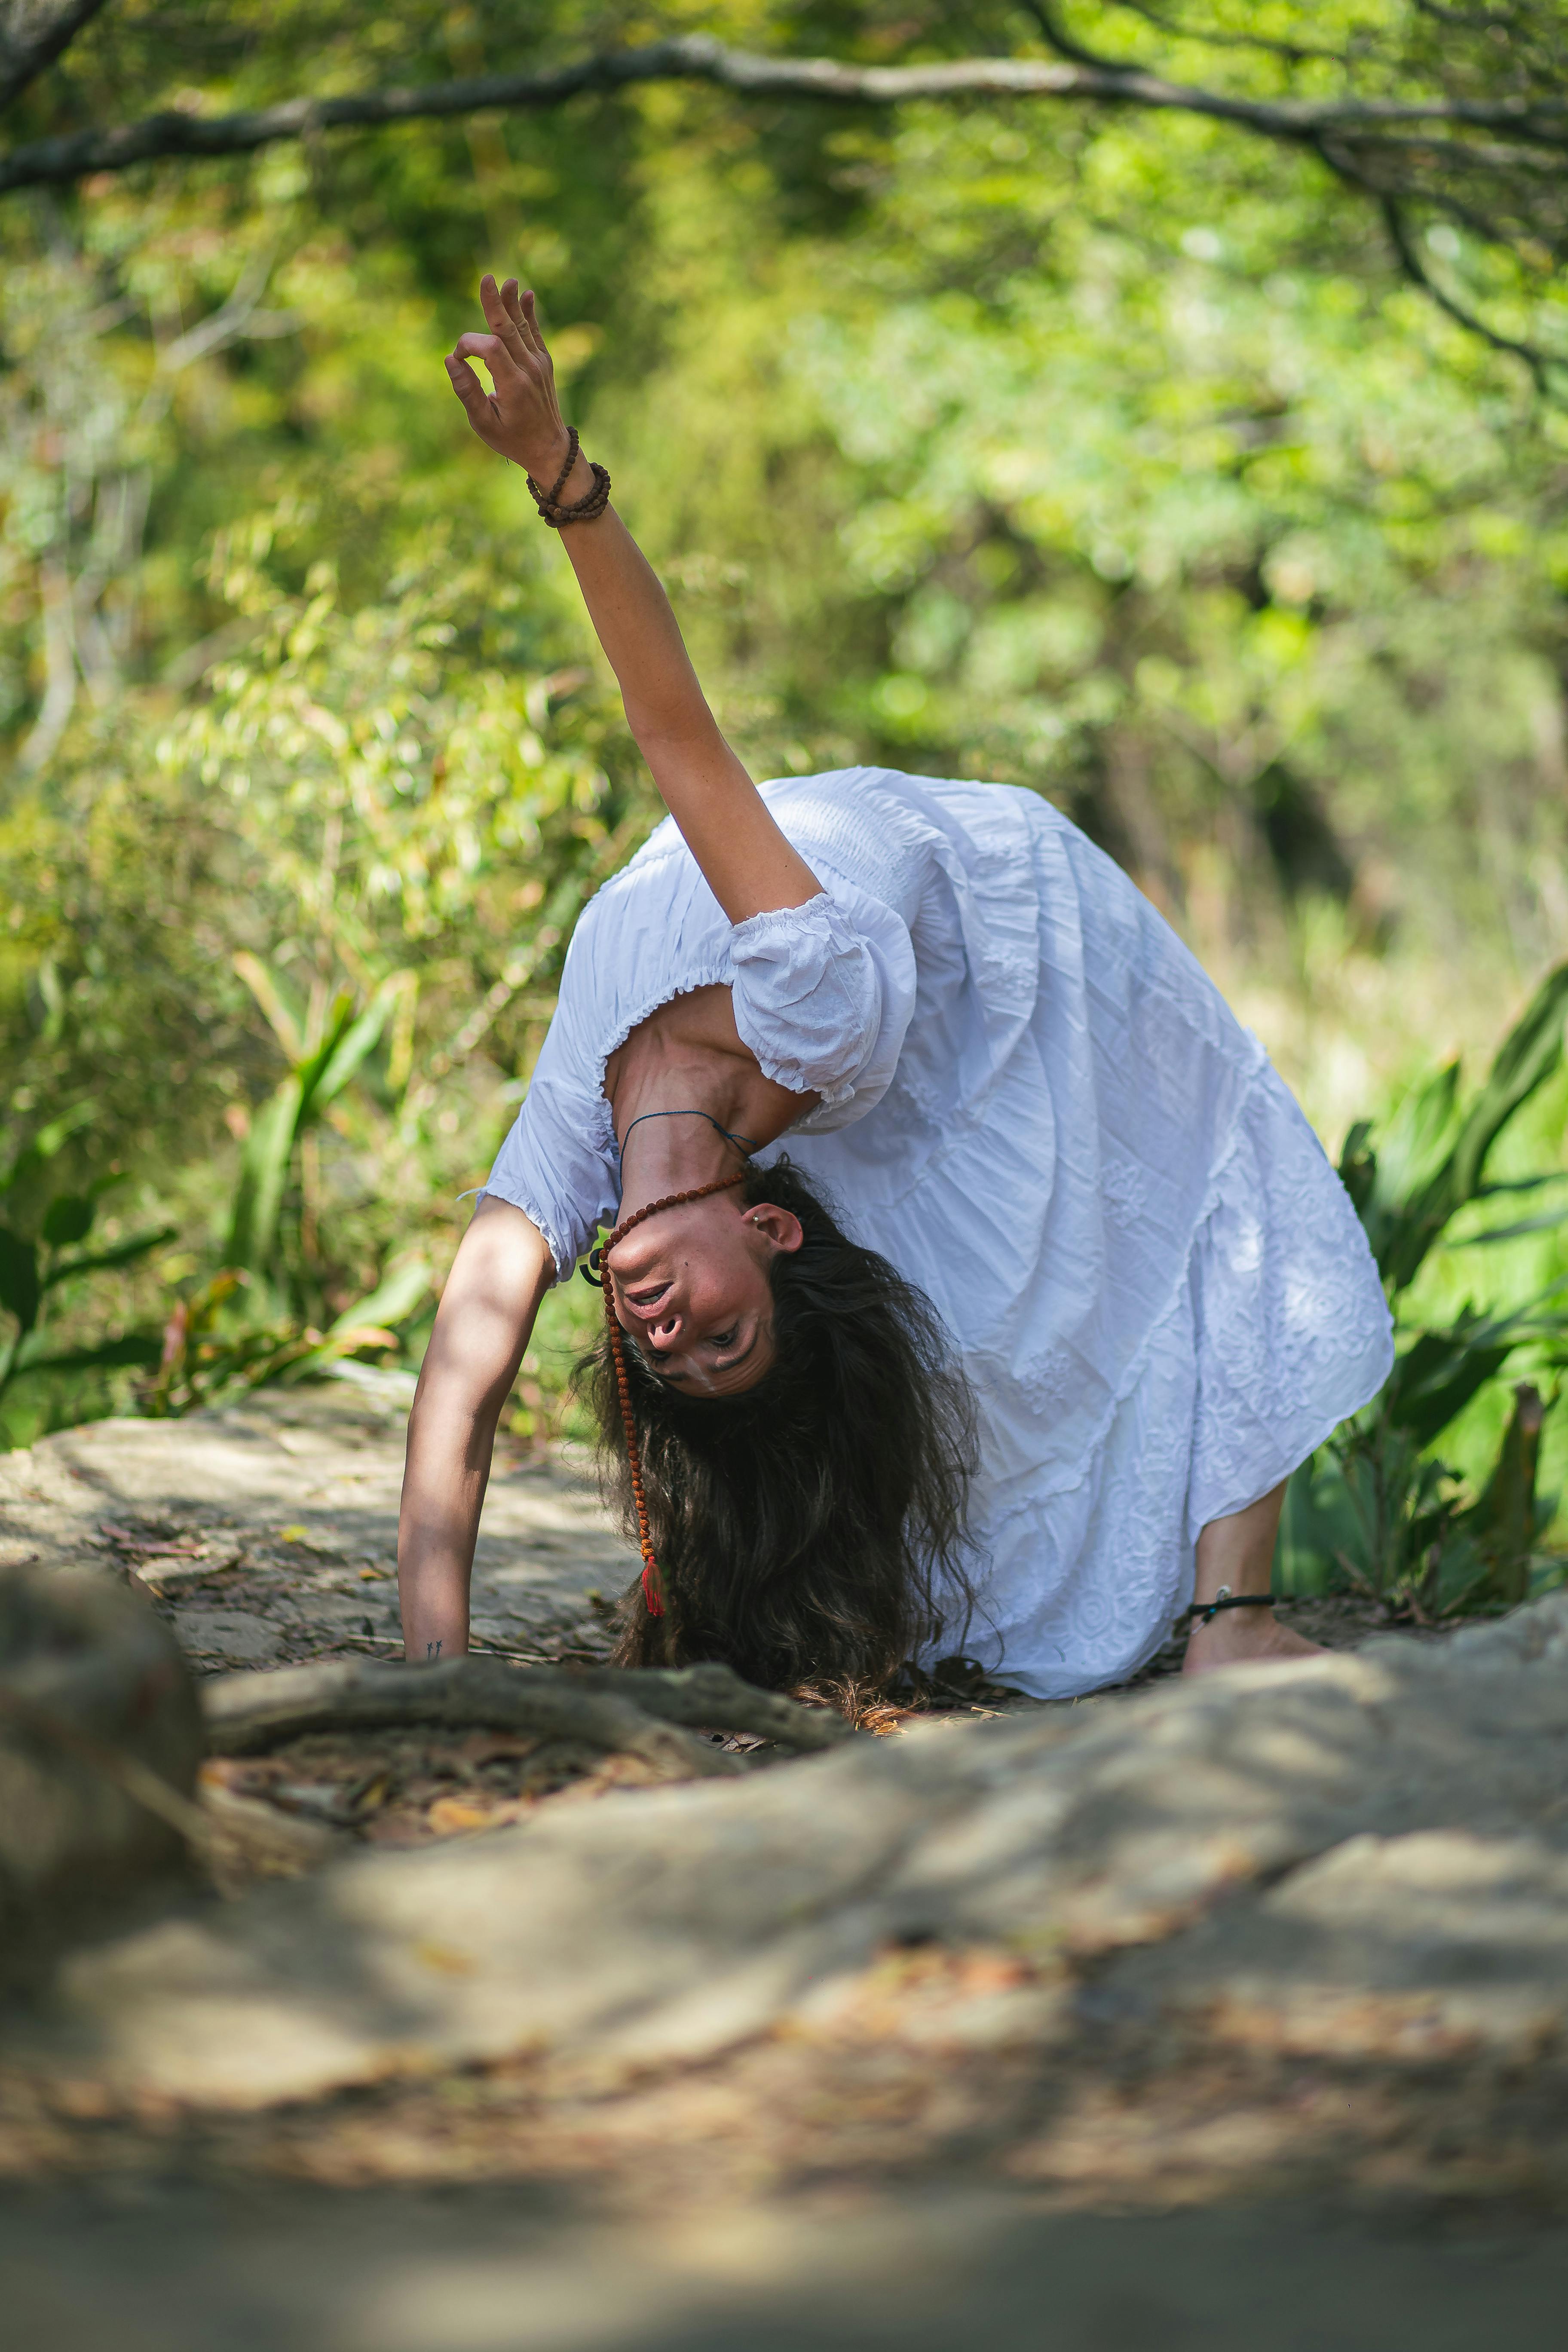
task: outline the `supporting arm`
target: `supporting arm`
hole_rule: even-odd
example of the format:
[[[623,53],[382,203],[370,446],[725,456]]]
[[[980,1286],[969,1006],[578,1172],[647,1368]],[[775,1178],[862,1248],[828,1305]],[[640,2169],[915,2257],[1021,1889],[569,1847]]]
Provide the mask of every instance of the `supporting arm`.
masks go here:
[[[399,1533],[399,1587],[406,1658],[419,1663],[464,1654],[468,1649],[469,1580],[498,1422],[555,1269],[549,1249],[530,1218],[510,1203],[482,1199],[454,1260],[426,1351],[409,1422]]]

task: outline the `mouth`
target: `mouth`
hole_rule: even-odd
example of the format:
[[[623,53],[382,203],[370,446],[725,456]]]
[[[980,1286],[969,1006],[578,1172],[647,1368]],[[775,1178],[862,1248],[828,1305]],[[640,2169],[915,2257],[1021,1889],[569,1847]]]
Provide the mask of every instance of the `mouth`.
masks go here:
[[[652,1313],[668,1298],[672,1287],[671,1282],[667,1279],[636,1287],[623,1286],[621,1292],[622,1302],[630,1309],[643,1315]]]

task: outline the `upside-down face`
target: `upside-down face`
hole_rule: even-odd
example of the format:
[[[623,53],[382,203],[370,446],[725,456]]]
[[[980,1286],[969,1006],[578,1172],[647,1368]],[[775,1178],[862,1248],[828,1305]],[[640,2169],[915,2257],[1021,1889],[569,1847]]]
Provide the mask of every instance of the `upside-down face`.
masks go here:
[[[773,1360],[773,1305],[768,1269],[776,1255],[799,1250],[805,1235],[794,1213],[765,1202],[747,1206],[727,1192],[657,1213],[616,1244],[609,1269],[617,1319],[650,1369],[683,1395],[721,1398],[743,1392],[763,1377]]]

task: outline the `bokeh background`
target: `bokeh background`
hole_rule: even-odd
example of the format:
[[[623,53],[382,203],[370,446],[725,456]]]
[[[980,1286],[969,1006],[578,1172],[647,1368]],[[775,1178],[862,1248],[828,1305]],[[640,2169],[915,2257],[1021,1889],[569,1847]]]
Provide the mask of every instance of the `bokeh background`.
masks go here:
[[[413,1370],[474,1187],[526,1089],[575,912],[659,814],[553,536],[539,527],[522,481],[470,437],[440,367],[487,267],[536,287],[572,415],[668,584],[723,725],[758,777],[861,761],[1017,782],[1053,800],[1129,869],[1261,1036],[1334,1154],[1357,1119],[1404,1129],[1406,1171],[1435,1166],[1501,1039],[1568,948],[1568,412],[1501,340],[1559,347],[1561,282],[1540,225],[1500,243],[1441,205],[1412,216],[1430,269],[1491,322],[1489,341],[1410,280],[1379,205],[1307,150],[1185,112],[995,99],[857,109],[676,83],[112,173],[0,198],[0,1170],[3,1444],[108,1411],[178,1412],[247,1380]],[[7,119],[14,134],[493,69],[696,30],[754,48],[885,63],[986,51],[1048,56],[1038,12],[1005,6],[675,5],[133,0],[100,14]],[[1179,38],[1174,11],[1086,5],[1066,12],[1079,36],[1186,79],[1282,98],[1419,80],[1455,14],[1385,0],[1192,7]],[[1408,1327],[1451,1328],[1466,1305],[1533,1317],[1424,1451],[1468,1506],[1487,1484],[1523,1376],[1543,1398],[1542,1493],[1568,1469],[1549,1290],[1568,1270],[1551,1182],[1504,1202],[1531,1231],[1479,1247],[1498,1200],[1462,1202],[1407,1286]],[[574,1285],[552,1300],[510,1411],[515,1433],[541,1444],[572,1423],[564,1378],[595,1299]],[[1562,1172],[1568,1077],[1550,1067],[1490,1151],[1487,1179],[1521,1183]],[[1481,27],[1465,71],[1514,72]],[[1552,55],[1562,11],[1512,11]],[[1563,1525],[1544,1514],[1531,1537],[1537,1576]]]

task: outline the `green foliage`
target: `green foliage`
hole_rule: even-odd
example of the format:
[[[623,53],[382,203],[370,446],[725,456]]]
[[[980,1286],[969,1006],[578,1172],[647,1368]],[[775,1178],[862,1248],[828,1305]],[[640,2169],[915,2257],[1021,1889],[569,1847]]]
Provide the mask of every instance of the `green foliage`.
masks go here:
[[[1505,1042],[1479,1096],[1461,1118],[1457,1112],[1459,1065],[1453,1062],[1413,1094],[1380,1152],[1371,1148],[1372,1122],[1358,1122],[1351,1130],[1342,1154],[1341,1173],[1361,1216],[1381,1273],[1394,1295],[1407,1288],[1458,1209],[1501,1188],[1485,1187],[1481,1173],[1492,1147],[1516,1113],[1562,1063],[1564,1012],[1568,1004],[1568,964],[1549,976]],[[1504,1225],[1470,1242],[1513,1238],[1522,1228]],[[1531,1230],[1561,1222],[1554,1213],[1531,1222]],[[1554,1173],[1525,1181],[1525,1190],[1554,1181]],[[1435,1157],[1429,1174],[1420,1171]]]
[[[724,724],[759,774],[862,760],[1015,781],[1048,794],[1135,873],[1264,1036],[1325,1134],[1394,1093],[1406,1105],[1346,1156],[1411,1332],[1453,1333],[1450,1393],[1502,1342],[1481,1332],[1562,1273],[1547,1192],[1504,1205],[1561,1156],[1544,1134],[1528,1168],[1503,1162],[1551,1093],[1530,1055],[1555,1053],[1554,1013],[1462,1115],[1458,1066],[1418,1100],[1408,1074],[1495,1034],[1497,1014],[1565,951],[1563,678],[1568,673],[1561,416],[1538,414],[1524,371],[1458,329],[1403,279],[1374,213],[1313,160],[1213,122],[999,101],[870,114],[670,88],[583,98],[557,115],[445,123],[126,175],[0,215],[0,1116],[36,1139],[60,1103],[98,1107],[6,1195],[0,1278],[17,1299],[89,1246],[45,1234],[53,1194],[132,1204],[104,1246],[174,1226],[177,1237],[47,1291],[50,1369],[16,1369],[4,1405],[11,1433],[138,1402],[179,1411],[234,1381],[308,1369],[342,1323],[392,1335],[353,1352],[417,1361],[430,1293],[354,1321],[391,1270],[425,1260],[437,1286],[463,1211],[527,1085],[577,908],[658,814],[582,625],[561,552],[511,474],[469,439],[439,369],[481,268],[519,263],[539,289],[574,415],[667,578]],[[310,88],[437,79],[696,26],[747,46],[834,49],[864,61],[1039,45],[1026,11],[916,16],[852,0],[781,16],[752,0],[636,16],[614,8],[212,9],[107,10],[16,114],[17,137],[173,104],[251,107]],[[1413,72],[1475,76],[1477,46],[1392,0],[1215,4],[1183,24],[1344,51],[1394,96]],[[1334,87],[1332,59],[1164,37],[1136,10],[1070,7],[1078,36],[1189,78],[1284,98]],[[1553,332],[1561,286],[1433,216],[1416,230],[1444,281],[1504,327]],[[1453,1523],[1489,1492],[1510,1373],[1549,1371],[1550,1300],[1435,1442],[1467,1475],[1433,1489]],[[569,1314],[523,1370],[522,1433],[558,1426]],[[1443,1288],[1473,1268],[1475,1328]],[[1466,1224],[1504,1217],[1477,1257]]]
[[[93,1372],[147,1365],[157,1360],[157,1343],[133,1333],[84,1346],[47,1347],[47,1319],[54,1293],[89,1276],[129,1267],[173,1237],[174,1227],[165,1225],[119,1240],[96,1251],[83,1249],[94,1223],[101,1196],[118,1179],[111,1173],[83,1192],[45,1190],[32,1235],[0,1223],[0,1307],[15,1327],[0,1352],[0,1401],[21,1374]],[[86,1102],[41,1129],[15,1151],[0,1182],[0,1201],[37,1181],[70,1139],[92,1122],[95,1107]]]
[[[234,1390],[294,1382],[323,1375],[361,1353],[396,1348],[396,1331],[426,1297],[431,1272],[426,1260],[415,1258],[394,1267],[374,1291],[342,1314],[325,1332],[263,1318],[247,1297],[252,1280],[242,1269],[228,1267],[176,1303],[163,1336],[156,1376],[146,1392],[144,1408],[153,1418],[174,1416],[216,1401]]]
[[[1517,1382],[1511,1415],[1478,1494],[1434,1450],[1472,1402],[1525,1352],[1537,1370],[1568,1362],[1568,1315],[1557,1306],[1568,1278],[1507,1308],[1481,1311],[1468,1304],[1444,1327],[1425,1326],[1409,1314],[1409,1287],[1455,1218],[1472,1203],[1563,1181],[1561,1170],[1496,1184],[1485,1181],[1487,1159],[1510,1122],[1560,1066],[1568,995],[1568,965],[1549,975],[1503,1043],[1474,1102],[1462,1108],[1457,1062],[1414,1088],[1380,1136],[1371,1121],[1357,1122],[1348,1136],[1340,1165],[1394,1306],[1398,1350],[1394,1370],[1378,1398],[1343,1426],[1289,1481],[1277,1574],[1285,1591],[1320,1590],[1339,1580],[1378,1597],[1390,1610],[1429,1620],[1521,1601],[1537,1586],[1568,1578],[1568,1556],[1542,1549],[1555,1506],[1537,1493],[1542,1432],[1549,1408],[1530,1381]],[[1456,1245],[1498,1244],[1568,1221],[1567,1207],[1519,1223],[1493,1224]]]
[[[353,994],[342,990],[328,1007],[320,1035],[312,1037],[309,1022],[302,1037],[290,1019],[289,1035],[299,1043],[300,1054],[289,1072],[254,1118],[243,1149],[224,1256],[229,1267],[266,1271],[274,1261],[284,1189],[300,1146],[379,1041],[396,987],[391,982],[356,1019]],[[236,961],[261,1001],[280,1007],[284,1001],[281,984],[258,961],[241,954]]]

